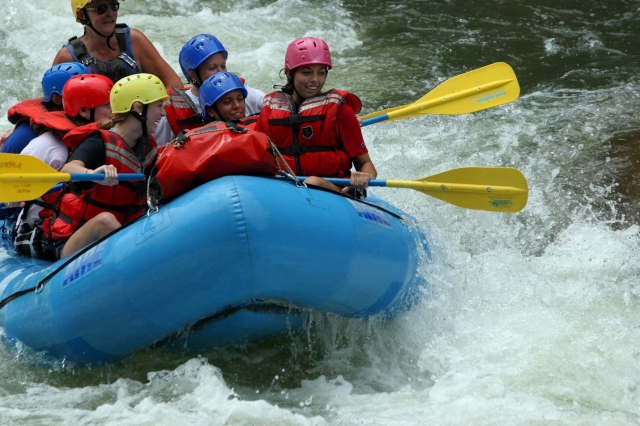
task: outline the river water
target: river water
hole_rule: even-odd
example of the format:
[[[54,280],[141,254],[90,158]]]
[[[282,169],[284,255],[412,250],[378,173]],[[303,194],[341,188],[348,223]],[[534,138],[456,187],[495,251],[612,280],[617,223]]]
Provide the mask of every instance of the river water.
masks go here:
[[[638,171],[640,156],[640,87],[639,66],[640,0],[533,0],[527,1],[385,0],[243,0],[238,2],[162,0],[122,2],[119,20],[144,31],[176,71],[179,48],[192,36],[203,31],[215,34],[230,52],[228,67],[265,93],[276,83],[288,41],[310,34],[328,40],[335,62],[326,85],[351,90],[363,99],[365,113],[413,102],[445,79],[500,60],[513,66],[521,86],[521,97],[514,103],[470,115],[422,117],[367,126],[363,131],[381,179],[414,179],[462,166],[510,166],[523,171],[531,188],[529,202],[522,212],[512,215],[461,209],[407,188],[372,190],[413,215],[432,242],[433,260],[420,266],[432,289],[411,312],[391,321],[344,320],[313,313],[307,333],[247,347],[212,351],[190,359],[154,348],[115,365],[87,368],[61,362],[45,363],[37,354],[0,348],[0,423],[19,425],[85,424],[100,425],[425,425],[623,425],[640,423],[640,299]],[[72,19],[68,2],[44,0],[4,0],[0,28],[0,116],[18,101],[39,96],[39,80],[64,40],[82,30]],[[12,127],[2,118],[0,131]]]

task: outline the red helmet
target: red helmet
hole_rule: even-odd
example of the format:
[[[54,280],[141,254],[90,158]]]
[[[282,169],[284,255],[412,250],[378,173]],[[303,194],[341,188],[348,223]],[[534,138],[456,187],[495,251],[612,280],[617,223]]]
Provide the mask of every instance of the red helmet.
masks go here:
[[[104,104],[110,102],[110,92],[114,85],[111,79],[105,76],[97,74],[87,74],[83,75],[77,75],[70,78],[65,84],[62,91],[62,101],[65,113],[72,118],[78,115],[81,108],[86,107],[92,109]]]
[[[301,66],[315,64],[326,65],[330,70],[332,67],[332,63],[330,51],[326,42],[322,39],[311,37],[307,37],[297,39],[290,43],[287,49],[285,60],[285,68],[292,70]]]

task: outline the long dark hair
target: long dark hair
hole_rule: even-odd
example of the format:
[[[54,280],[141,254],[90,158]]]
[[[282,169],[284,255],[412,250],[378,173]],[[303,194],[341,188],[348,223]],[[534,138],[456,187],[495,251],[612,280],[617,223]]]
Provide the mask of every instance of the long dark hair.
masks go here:
[[[274,85],[273,88],[276,89],[280,88],[282,92],[287,93],[285,94],[293,95],[294,91],[294,75],[296,71],[296,69],[289,71],[289,76],[287,77],[285,73],[285,78],[287,78],[287,82],[285,85]],[[284,69],[280,69],[280,76],[282,79],[282,74],[284,73]]]

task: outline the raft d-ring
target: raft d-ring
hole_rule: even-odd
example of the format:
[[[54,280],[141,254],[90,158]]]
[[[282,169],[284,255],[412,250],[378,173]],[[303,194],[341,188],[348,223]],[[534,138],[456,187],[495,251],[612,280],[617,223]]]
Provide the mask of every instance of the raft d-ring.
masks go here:
[[[42,292],[42,291],[44,287],[44,282],[39,282],[35,288],[35,291],[34,291],[36,294]]]
[[[158,206],[153,201],[151,196],[147,198],[147,205],[149,209],[148,209],[147,213],[147,217],[150,217],[153,211],[154,214],[158,212],[159,210]]]

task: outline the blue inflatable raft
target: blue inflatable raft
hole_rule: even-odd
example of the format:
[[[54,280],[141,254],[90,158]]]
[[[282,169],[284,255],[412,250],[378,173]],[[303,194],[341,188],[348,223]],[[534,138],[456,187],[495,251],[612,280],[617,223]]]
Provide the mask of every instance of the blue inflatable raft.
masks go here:
[[[347,317],[392,316],[409,309],[418,297],[424,280],[417,271],[419,259],[429,252],[426,240],[406,214],[374,196],[360,202],[332,192],[308,188],[280,179],[230,175],[201,185],[75,255],[54,263],[14,255],[11,242],[5,239],[0,250],[0,321],[5,342],[21,342],[34,350],[81,363],[114,362],[158,343],[194,350],[257,341],[300,329],[305,311],[317,310]]]

